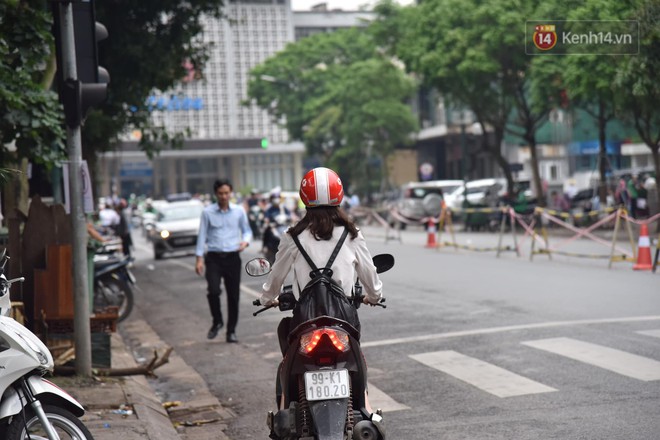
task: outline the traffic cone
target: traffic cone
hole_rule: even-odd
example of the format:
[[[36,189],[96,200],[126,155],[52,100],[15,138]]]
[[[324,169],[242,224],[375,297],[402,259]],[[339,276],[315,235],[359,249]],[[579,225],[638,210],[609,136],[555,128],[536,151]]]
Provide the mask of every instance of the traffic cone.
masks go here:
[[[639,241],[638,248],[638,255],[637,264],[633,266],[633,270],[652,270],[653,268],[651,256],[650,244],[650,240],[648,232],[648,226],[645,224],[641,224]]]
[[[425,247],[429,248],[433,248],[437,247],[436,238],[436,234],[437,230],[434,219],[430,217],[427,226],[427,243]]]

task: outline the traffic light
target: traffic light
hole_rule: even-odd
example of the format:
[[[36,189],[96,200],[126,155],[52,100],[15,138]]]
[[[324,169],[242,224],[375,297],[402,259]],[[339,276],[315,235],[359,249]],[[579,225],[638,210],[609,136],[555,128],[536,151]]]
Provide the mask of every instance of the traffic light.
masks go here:
[[[64,107],[66,123],[71,127],[78,126],[85,117],[89,109],[100,104],[107,99],[107,89],[110,78],[106,69],[98,65],[98,56],[97,43],[107,38],[108,34],[106,27],[96,21],[93,1],[71,2],[73,17],[77,79],[64,78],[63,67],[63,61],[71,48],[63,47],[61,36],[61,20],[59,2],[53,2],[54,12],[54,30],[58,70],[58,81],[60,97]]]
[[[261,138],[261,148],[263,149],[267,149],[269,144],[269,142],[268,138]]]

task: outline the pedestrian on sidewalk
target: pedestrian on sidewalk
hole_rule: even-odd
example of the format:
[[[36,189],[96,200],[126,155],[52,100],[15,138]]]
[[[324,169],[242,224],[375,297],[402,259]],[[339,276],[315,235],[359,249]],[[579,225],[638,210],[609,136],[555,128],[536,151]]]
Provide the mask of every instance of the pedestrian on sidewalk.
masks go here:
[[[119,221],[115,230],[116,234],[120,237],[122,244],[122,251],[125,256],[132,259],[131,250],[133,245],[130,228],[130,223],[126,211],[128,205],[126,200],[122,198],[115,208],[119,217]]]
[[[215,181],[213,188],[218,203],[208,205],[202,213],[197,241],[195,270],[198,275],[202,275],[206,266],[207,295],[210,311],[213,319],[211,327],[207,335],[208,339],[214,339],[224,324],[220,303],[221,288],[220,284],[223,279],[227,296],[227,313],[228,319],[227,326],[226,341],[230,343],[237,343],[236,328],[238,320],[240,284],[242,264],[239,253],[248,247],[252,237],[252,233],[246,213],[242,206],[230,202],[233,189],[231,182],[226,179],[220,179]]]

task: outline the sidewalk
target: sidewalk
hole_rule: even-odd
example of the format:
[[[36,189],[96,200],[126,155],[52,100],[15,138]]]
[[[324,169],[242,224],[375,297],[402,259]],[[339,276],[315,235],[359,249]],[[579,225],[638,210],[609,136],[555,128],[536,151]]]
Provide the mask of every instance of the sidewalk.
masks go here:
[[[86,412],[82,419],[96,440],[229,440],[223,431],[227,423],[234,415],[211,394],[201,376],[172,351],[169,357],[169,362],[155,370],[158,379],[148,379],[143,376],[130,376],[103,378],[55,377],[50,379],[77,399],[85,407]],[[111,360],[113,368],[126,368],[138,366],[143,356],[150,360],[155,349],[161,356],[167,348],[150,326],[142,319],[138,309],[134,309],[132,315],[120,325],[120,331],[111,335]],[[181,394],[176,402],[169,402],[167,411],[151,386],[150,380],[173,381],[189,392]]]

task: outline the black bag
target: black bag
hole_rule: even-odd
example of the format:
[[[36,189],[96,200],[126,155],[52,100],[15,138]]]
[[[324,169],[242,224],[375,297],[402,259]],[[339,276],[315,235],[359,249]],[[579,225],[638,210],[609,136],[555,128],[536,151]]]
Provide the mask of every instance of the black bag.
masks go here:
[[[360,324],[357,311],[346,296],[341,286],[332,277],[331,267],[349,231],[345,230],[324,268],[318,269],[304,249],[296,236],[292,236],[297,247],[312,269],[310,274],[311,280],[301,291],[299,300],[293,311],[293,317],[291,325],[292,330],[302,323],[321,316],[328,316],[345,321],[353,327],[359,335],[360,329]]]

